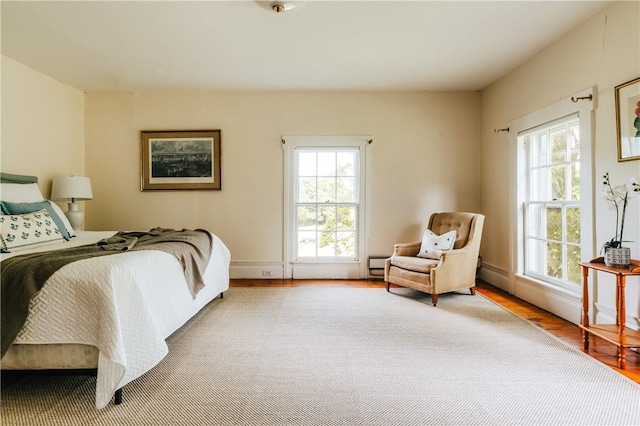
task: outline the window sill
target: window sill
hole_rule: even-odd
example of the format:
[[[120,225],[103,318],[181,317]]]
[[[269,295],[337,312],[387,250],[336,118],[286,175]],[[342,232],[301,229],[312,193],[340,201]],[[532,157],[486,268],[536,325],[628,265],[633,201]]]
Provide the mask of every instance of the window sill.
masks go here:
[[[556,294],[560,296],[565,297],[576,300],[581,300],[582,290],[581,286],[576,286],[575,291],[570,290],[566,288],[551,284],[542,280],[534,278],[530,276],[521,274],[515,274],[516,280],[524,283]]]

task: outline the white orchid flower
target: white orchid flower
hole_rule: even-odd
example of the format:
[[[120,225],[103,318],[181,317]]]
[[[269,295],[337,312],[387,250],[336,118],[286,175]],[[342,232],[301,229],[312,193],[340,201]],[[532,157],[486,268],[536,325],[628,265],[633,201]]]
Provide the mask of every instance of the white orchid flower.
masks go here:
[[[636,177],[631,177],[626,184],[614,186],[611,185],[609,173],[607,171],[603,177],[604,179],[601,194],[610,204],[616,211],[616,235],[606,244],[610,247],[620,247],[623,242],[623,236],[628,200],[640,194],[640,185]],[[620,217],[620,207],[622,211]]]
[[[640,193],[640,185],[638,182],[637,178],[633,177],[631,177],[627,183],[626,186],[626,191],[628,194],[628,198],[632,198],[636,196]]]
[[[601,190],[602,195],[607,201],[611,201],[611,202],[615,201],[618,197],[610,186],[603,185],[602,192]]]

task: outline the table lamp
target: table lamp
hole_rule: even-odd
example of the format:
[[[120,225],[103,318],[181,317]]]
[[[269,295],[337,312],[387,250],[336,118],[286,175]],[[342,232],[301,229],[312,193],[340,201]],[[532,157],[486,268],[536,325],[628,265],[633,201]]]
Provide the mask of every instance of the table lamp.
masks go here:
[[[77,201],[92,200],[92,194],[90,178],[81,176],[64,176],[58,177],[53,180],[51,196],[52,200],[63,201],[68,201],[68,210],[65,214],[74,230],[79,231],[83,229],[84,215]]]

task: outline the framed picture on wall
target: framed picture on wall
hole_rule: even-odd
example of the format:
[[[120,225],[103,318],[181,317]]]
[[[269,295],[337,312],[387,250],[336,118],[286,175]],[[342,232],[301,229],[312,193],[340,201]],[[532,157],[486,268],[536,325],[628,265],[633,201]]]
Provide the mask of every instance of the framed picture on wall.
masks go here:
[[[618,161],[623,161],[636,160],[640,159],[640,77],[615,87],[616,122],[617,126],[618,157]]]
[[[142,148],[141,153],[141,191],[166,190],[221,190],[221,171],[220,164],[221,154],[220,149],[221,145],[220,130],[179,130],[175,131],[141,131]]]

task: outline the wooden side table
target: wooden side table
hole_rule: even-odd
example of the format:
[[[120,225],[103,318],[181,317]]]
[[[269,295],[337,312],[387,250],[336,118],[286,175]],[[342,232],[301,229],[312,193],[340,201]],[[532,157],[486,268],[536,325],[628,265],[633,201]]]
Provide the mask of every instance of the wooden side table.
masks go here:
[[[625,290],[627,276],[640,276],[640,260],[632,260],[629,268],[619,268],[606,266],[602,256],[589,262],[581,263],[583,282],[582,317],[580,328],[582,329],[584,350],[589,351],[589,333],[617,346],[618,352],[618,366],[621,370],[626,368],[626,348],[640,348],[640,332],[629,328],[625,326],[626,319]],[[590,324],[589,315],[589,299],[588,278],[590,269],[607,273],[615,274],[616,279],[616,324]]]

